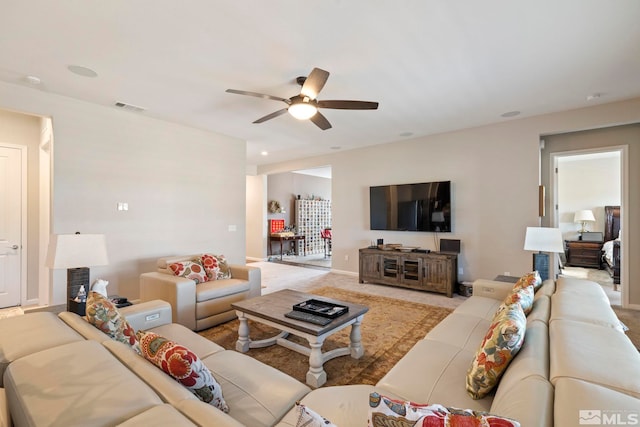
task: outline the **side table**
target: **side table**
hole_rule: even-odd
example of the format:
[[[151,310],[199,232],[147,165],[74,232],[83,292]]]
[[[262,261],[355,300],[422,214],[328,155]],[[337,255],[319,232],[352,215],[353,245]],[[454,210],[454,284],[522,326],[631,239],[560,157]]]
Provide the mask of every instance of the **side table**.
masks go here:
[[[520,278],[520,277],[504,275],[498,275],[492,280],[496,281],[512,283],[517,283]]]

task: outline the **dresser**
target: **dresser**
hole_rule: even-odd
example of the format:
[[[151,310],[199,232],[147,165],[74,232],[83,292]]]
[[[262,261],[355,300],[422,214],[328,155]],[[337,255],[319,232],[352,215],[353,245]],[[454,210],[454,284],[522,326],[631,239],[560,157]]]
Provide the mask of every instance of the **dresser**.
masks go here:
[[[602,250],[603,242],[599,242],[575,240],[567,240],[565,242],[567,261],[567,265],[574,266],[602,269]]]

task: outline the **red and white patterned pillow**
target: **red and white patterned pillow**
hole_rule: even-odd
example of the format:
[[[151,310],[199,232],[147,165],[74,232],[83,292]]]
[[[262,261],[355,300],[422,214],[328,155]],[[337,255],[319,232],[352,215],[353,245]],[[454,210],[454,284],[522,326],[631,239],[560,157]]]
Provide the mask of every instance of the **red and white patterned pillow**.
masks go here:
[[[208,403],[225,412],[229,412],[229,408],[224,399],[221,387],[210,371],[197,355],[185,347],[155,333],[141,330],[136,333],[143,356],[188,389],[203,402]]]
[[[86,303],[86,317],[88,322],[106,334],[113,339],[128,345],[139,354],[141,354],[139,343],[134,330],[130,325],[124,316],[120,314],[117,308],[110,300],[99,293],[94,291],[90,291]]]
[[[392,399],[375,392],[369,395],[369,410],[368,427],[427,426],[465,427],[472,426],[509,427],[521,427],[517,421],[483,412],[444,406],[439,404],[420,404]]]
[[[211,280],[226,279],[231,278],[231,270],[229,265],[224,255],[216,255],[207,253],[202,255],[199,261],[204,267],[206,273],[210,281]]]
[[[203,266],[200,262],[192,261],[186,261],[182,262],[178,262],[170,264],[169,268],[175,276],[184,277],[195,281],[196,284],[202,283],[208,281],[209,279]]]

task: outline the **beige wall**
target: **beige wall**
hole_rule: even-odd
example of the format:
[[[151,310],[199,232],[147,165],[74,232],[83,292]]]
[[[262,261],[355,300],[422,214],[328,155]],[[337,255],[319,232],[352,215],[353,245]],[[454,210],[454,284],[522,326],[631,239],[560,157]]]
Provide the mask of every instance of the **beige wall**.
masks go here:
[[[579,150],[585,150],[603,147],[627,146],[627,165],[623,165],[623,176],[627,173],[628,189],[628,200],[624,200],[625,187],[623,190],[623,198],[620,204],[622,208],[622,224],[624,260],[630,260],[626,264],[622,261],[621,281],[622,285],[628,284],[626,295],[630,304],[640,307],[640,265],[634,262],[640,253],[640,228],[636,226],[640,220],[640,193],[637,189],[640,178],[640,117],[635,124],[626,126],[615,126],[587,131],[582,131],[545,136],[545,148],[543,152],[542,163],[543,183],[547,184],[550,180],[551,153],[561,153]],[[640,115],[640,102],[636,100],[625,103],[619,103],[614,106],[627,106],[634,112]],[[550,219],[546,217],[546,223],[550,223]]]
[[[532,254],[523,250],[525,228],[538,225],[538,186],[540,182],[539,141],[543,135],[629,123],[640,122],[640,98],[633,100],[517,120],[507,120],[502,123],[361,149],[259,167],[257,173],[268,174],[327,165],[332,167],[333,250],[332,265],[334,269],[354,273],[358,272],[358,249],[378,237],[393,242],[434,249],[434,237],[460,238],[462,242],[460,265],[463,271],[458,280],[489,278],[507,272],[516,275],[531,270]],[[427,181],[452,180],[453,232],[448,234],[405,232],[382,232],[369,230],[369,213],[368,188],[373,185]],[[634,160],[637,172],[630,175],[632,184],[639,182],[640,162]],[[631,282],[640,290],[640,270],[631,274]],[[640,207],[636,201],[631,204],[629,212],[634,217],[640,215]],[[640,295],[634,295],[631,303],[640,304]],[[640,236],[636,236],[636,242],[630,249],[640,243]]]
[[[246,227],[247,231],[246,236],[246,254],[247,258],[255,260],[260,260],[265,257],[267,246],[267,225],[264,219],[267,215],[267,206],[264,200],[268,200],[267,193],[267,177],[263,175],[248,175],[246,178]]]
[[[225,254],[232,263],[245,263],[246,180],[245,176],[246,148],[244,141],[201,130],[161,121],[109,107],[98,106],[24,87],[0,83],[0,108],[52,117],[54,133],[52,227],[52,233],[105,233],[110,262],[108,266],[91,268],[92,281],[101,277],[109,281],[109,293],[117,293],[133,299],[139,297],[138,282],[140,273],[153,270],[157,258],[165,255],[211,251]],[[51,304],[65,303],[66,271],[55,270]],[[117,212],[117,202],[128,202],[130,211]],[[230,226],[235,226],[237,231],[229,231]]]

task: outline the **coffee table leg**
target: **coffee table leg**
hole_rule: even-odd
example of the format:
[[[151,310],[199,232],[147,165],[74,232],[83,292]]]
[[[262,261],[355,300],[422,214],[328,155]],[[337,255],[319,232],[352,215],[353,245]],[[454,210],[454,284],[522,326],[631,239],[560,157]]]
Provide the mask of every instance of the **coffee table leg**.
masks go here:
[[[359,316],[356,320],[352,325],[350,335],[350,349],[351,357],[355,359],[361,358],[364,354],[364,349],[361,342],[361,332],[360,327],[362,322],[363,316]]]
[[[245,353],[249,350],[251,342],[249,338],[249,329],[248,320],[244,313],[236,311],[239,321],[238,339],[236,343],[236,351],[240,352]]]
[[[323,368],[323,364],[324,362],[321,348],[324,342],[314,339],[309,341],[310,346],[309,365],[309,370],[306,375],[306,383],[312,387],[317,388],[323,385],[327,380],[327,375]]]

